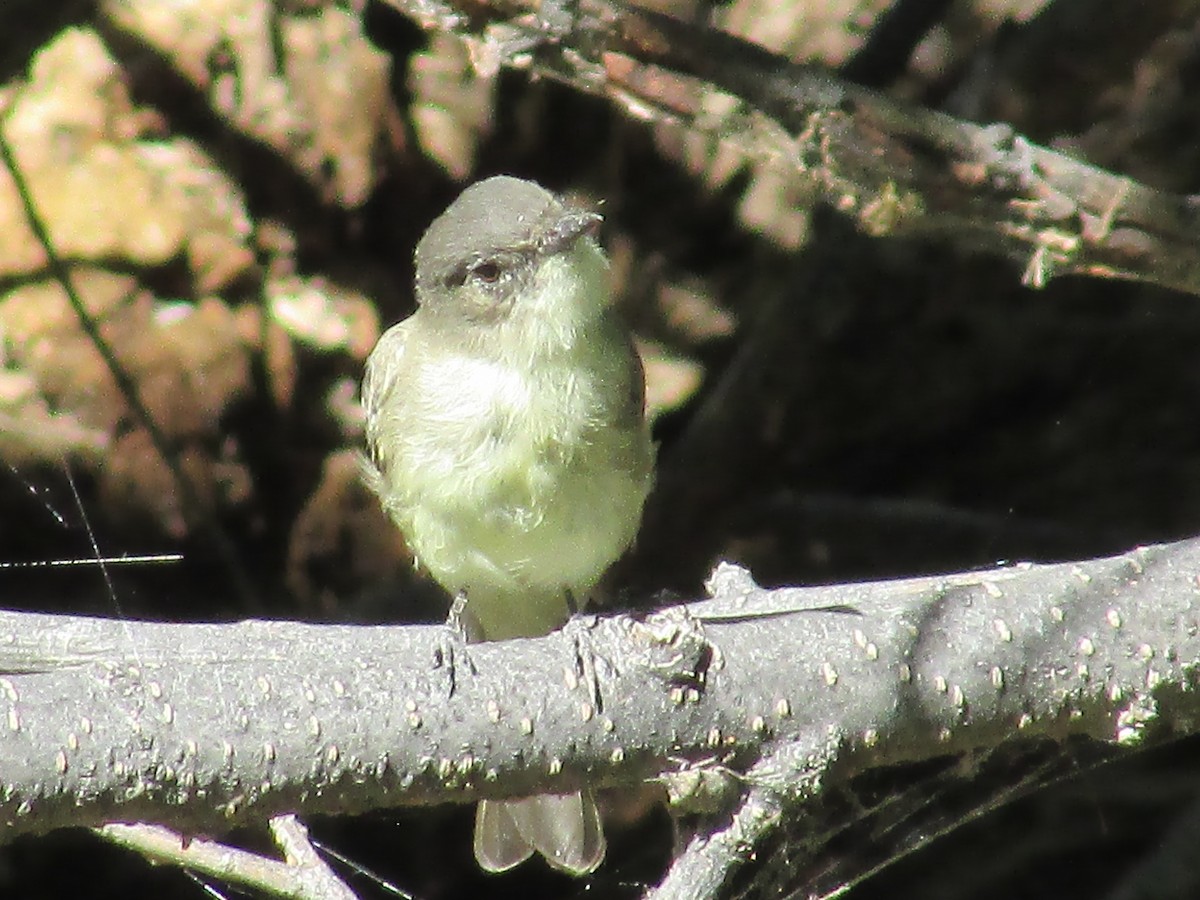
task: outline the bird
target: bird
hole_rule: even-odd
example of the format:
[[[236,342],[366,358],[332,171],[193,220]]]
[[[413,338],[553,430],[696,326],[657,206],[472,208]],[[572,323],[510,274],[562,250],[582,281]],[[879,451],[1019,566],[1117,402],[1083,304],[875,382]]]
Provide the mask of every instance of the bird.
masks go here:
[[[365,481],[404,536],[416,560],[449,594],[465,601],[463,617],[468,641],[489,641],[542,636],[561,627],[635,538],[653,477],[655,451],[645,411],[644,369],[629,332],[613,305],[605,256],[595,236],[601,215],[568,203],[532,181],[498,175],[470,185],[428,228],[415,248],[415,313],[384,332],[366,363],[362,389],[366,435]],[[606,842],[594,797],[587,790],[478,804],[474,841],[475,858],[486,871],[502,872],[539,853],[551,867],[576,876],[593,872],[605,858]]]

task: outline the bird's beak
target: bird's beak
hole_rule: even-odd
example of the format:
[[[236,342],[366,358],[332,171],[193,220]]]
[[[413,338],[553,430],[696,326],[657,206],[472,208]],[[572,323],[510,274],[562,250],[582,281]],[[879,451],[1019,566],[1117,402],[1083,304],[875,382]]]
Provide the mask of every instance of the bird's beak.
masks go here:
[[[568,209],[551,227],[542,237],[538,244],[539,251],[545,254],[557,253],[566,249],[582,235],[595,229],[604,218],[596,212],[577,209]]]

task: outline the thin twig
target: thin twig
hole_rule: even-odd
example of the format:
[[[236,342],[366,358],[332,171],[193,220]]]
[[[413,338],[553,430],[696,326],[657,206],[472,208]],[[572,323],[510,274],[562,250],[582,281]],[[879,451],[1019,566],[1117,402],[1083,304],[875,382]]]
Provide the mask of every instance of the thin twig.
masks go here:
[[[243,606],[250,611],[260,609],[257,592],[242,565],[231,540],[204,510],[193,485],[180,464],[177,451],[142,400],[135,380],[118,358],[115,351],[87,310],[74,284],[70,270],[56,250],[48,229],[33,200],[28,182],[18,164],[4,131],[0,127],[0,158],[11,174],[28,224],[46,256],[49,271],[62,288],[84,332],[97,350],[138,422],[146,431],[156,451],[168,468],[178,490],[185,517],[200,528],[218,555]]]
[[[154,825],[110,824],[94,829],[95,833],[109,842],[136,852],[153,862],[171,864],[230,883],[243,885],[298,900],[355,900],[355,894],[323,861],[308,839],[307,829],[294,815],[283,815],[270,820],[270,828],[277,845],[283,850],[286,861],[275,860],[218,842],[197,838],[187,838],[169,829]]]

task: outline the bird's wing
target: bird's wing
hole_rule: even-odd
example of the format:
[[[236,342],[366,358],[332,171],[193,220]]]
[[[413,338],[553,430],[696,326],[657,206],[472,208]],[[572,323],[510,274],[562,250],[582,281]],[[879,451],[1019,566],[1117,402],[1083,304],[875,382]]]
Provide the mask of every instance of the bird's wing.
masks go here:
[[[380,465],[378,440],[383,423],[381,419],[382,411],[389,407],[389,398],[395,387],[397,374],[406,351],[408,333],[407,320],[394,325],[383,334],[367,360],[362,384],[361,397],[365,415],[365,434],[371,464],[377,469]]]

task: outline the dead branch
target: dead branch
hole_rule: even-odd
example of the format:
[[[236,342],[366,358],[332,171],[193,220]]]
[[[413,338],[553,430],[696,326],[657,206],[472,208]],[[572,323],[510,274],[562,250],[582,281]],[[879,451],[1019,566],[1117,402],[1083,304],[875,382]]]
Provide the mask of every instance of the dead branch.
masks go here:
[[[630,783],[712,765],[744,773],[748,785],[729,840],[696,839],[682,863],[706,870],[712,891],[781,820],[780,813],[868,768],[1026,741],[1083,737],[1119,749],[1194,731],[1198,709],[1192,687],[1200,657],[1196,578],[1200,565],[1200,539],[1093,561],[854,585],[772,590],[758,589],[743,570],[722,566],[711,580],[712,600],[668,609],[645,618],[582,618],[548,638],[471,646],[474,671],[447,672],[442,628],[317,626],[285,622],[177,625],[18,613],[0,613],[0,763],[4,836],[116,821],[156,822],[190,834],[211,834],[283,813],[349,814],[377,808]]]
[[[1024,284],[1039,288],[1058,275],[1075,274],[1149,282],[1200,295],[1200,247],[1194,239],[1200,220],[1195,198],[1166,193],[1031,142],[1006,124],[979,125],[896,101],[814,67],[794,64],[733,36],[613,0],[584,0],[569,11],[557,4],[511,3],[471,4],[469,17],[451,4],[429,0],[387,0],[427,28],[451,31],[470,43],[477,66],[486,71],[501,66],[522,68],[608,98],[633,118],[658,123],[674,123],[714,141],[736,144],[748,155],[784,169],[818,197],[854,219],[867,234],[920,237],[975,250],[987,248],[1019,263]]]

